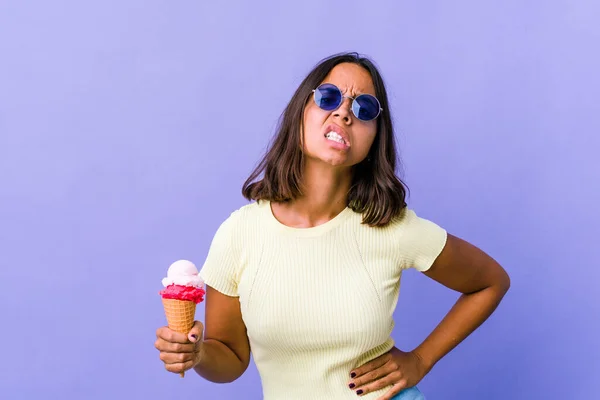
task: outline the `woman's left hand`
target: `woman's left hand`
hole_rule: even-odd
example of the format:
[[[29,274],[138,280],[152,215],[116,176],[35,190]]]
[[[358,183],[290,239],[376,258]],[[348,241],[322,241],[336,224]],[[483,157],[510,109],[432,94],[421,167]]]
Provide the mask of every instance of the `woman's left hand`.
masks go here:
[[[393,385],[390,390],[376,400],[389,400],[404,389],[415,386],[427,373],[426,368],[421,358],[415,352],[404,352],[394,347],[390,351],[351,371],[350,375],[352,379],[349,383],[349,387],[360,396]]]

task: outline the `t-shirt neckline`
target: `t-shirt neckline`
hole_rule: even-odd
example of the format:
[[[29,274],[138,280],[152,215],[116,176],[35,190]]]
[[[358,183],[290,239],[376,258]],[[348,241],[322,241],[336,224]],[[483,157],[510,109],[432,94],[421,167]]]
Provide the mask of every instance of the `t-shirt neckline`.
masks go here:
[[[330,231],[338,226],[345,221],[348,217],[355,212],[349,207],[346,207],[338,214],[328,221],[313,227],[303,228],[291,227],[280,222],[275,216],[271,207],[271,202],[267,200],[261,200],[260,206],[263,208],[267,218],[270,222],[272,226],[276,228],[280,232],[294,236],[307,237],[318,236]]]

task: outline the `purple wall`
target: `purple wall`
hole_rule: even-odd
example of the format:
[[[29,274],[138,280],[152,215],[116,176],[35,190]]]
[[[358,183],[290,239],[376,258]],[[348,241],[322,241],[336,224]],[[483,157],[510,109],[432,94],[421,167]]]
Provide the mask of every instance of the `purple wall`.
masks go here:
[[[216,227],[232,210],[244,204],[239,189],[270,138],[279,115],[299,81],[319,59],[339,51],[354,50],[373,56],[387,78],[413,209],[488,251],[506,267],[512,278],[512,289],[494,316],[454,352],[444,359],[420,385],[430,399],[535,399],[596,399],[600,390],[598,270],[600,143],[600,7],[596,1],[408,2],[329,1],[275,2],[268,6],[255,2],[155,1],[5,1],[0,2],[0,279],[5,285],[0,294],[2,361],[0,365],[0,397],[7,399],[149,399],[182,398],[217,399],[260,398],[260,383],[254,365],[234,384],[216,385],[189,374],[184,380],[165,371],[153,346],[155,329],[165,323],[159,296],[160,282],[170,262],[186,257],[201,265]],[[448,309],[457,295],[411,271],[404,278],[394,337],[404,349],[418,344]]]

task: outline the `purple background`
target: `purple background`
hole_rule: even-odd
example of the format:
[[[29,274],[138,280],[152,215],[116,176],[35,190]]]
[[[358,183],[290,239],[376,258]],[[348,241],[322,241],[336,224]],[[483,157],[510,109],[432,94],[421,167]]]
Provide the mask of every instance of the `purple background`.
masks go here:
[[[598,270],[600,107],[600,7],[596,1],[410,2],[382,1],[222,2],[190,1],[4,1],[0,2],[0,274],[1,340],[0,397],[8,399],[149,399],[182,398],[217,399],[260,398],[260,381],[253,365],[235,384],[215,385],[189,374],[184,380],[165,371],[153,346],[155,329],[165,323],[158,291],[169,263],[184,257],[201,265],[215,230],[231,211],[244,204],[240,186],[258,160],[274,130],[277,118],[302,78],[319,59],[339,51],[354,50],[373,56],[387,81],[409,188],[412,209],[486,250],[506,267],[512,278],[512,289],[496,313],[484,326],[444,359],[420,385],[430,399],[533,399],[596,399],[600,390]],[[423,340],[458,296],[411,270],[404,278],[394,338],[406,350]]]

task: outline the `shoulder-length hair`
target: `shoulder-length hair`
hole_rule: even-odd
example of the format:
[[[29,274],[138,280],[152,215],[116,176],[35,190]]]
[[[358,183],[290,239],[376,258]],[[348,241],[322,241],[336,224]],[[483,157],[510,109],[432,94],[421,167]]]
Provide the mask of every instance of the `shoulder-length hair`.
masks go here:
[[[300,84],[281,116],[275,137],[262,159],[243,185],[242,194],[248,200],[267,200],[275,202],[287,202],[302,196],[302,175],[304,163],[302,140],[301,133],[305,106],[313,91],[325,78],[336,65],[343,63],[354,63],[368,71],[373,81],[376,95],[383,110],[377,120],[377,134],[366,159],[353,167],[353,179],[348,195],[348,206],[363,216],[363,223],[373,226],[385,226],[406,207],[407,186],[396,176],[396,168],[398,160],[388,100],[383,78],[372,61],[355,53],[342,53],[321,60]]]

